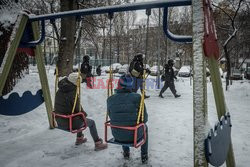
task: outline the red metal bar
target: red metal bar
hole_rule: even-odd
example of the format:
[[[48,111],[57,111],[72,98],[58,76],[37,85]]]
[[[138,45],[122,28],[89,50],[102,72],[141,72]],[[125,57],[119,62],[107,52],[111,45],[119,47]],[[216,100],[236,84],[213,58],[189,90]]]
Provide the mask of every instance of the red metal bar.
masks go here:
[[[54,118],[58,117],[66,119],[69,119],[69,131],[72,133],[77,133],[82,131],[86,129],[87,127],[87,121],[85,115],[81,112],[79,112],[75,114],[68,115],[58,114],[54,112],[52,112],[52,114],[55,121],[56,119]],[[72,119],[77,116],[81,116],[83,118],[84,126],[78,129],[74,130],[72,128],[72,124],[73,122]]]
[[[119,126],[113,125],[109,122],[111,121],[107,121],[106,123],[105,121],[105,139],[106,143],[108,141],[107,136],[107,127],[122,129],[132,131],[134,131],[134,139],[133,146],[136,148],[140,147],[142,145],[146,142],[146,131],[145,124],[143,123],[141,123],[137,125],[132,127],[124,126]],[[138,144],[137,141],[137,135],[138,129],[141,127],[143,127],[143,138]]]

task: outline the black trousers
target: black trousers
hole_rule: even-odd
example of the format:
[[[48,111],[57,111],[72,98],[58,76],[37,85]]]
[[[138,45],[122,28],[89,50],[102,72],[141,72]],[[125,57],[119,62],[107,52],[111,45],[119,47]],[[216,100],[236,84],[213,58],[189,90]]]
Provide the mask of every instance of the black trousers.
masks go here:
[[[173,94],[174,95],[176,95],[176,91],[175,87],[174,82],[173,80],[169,81],[165,81],[164,85],[160,92],[161,96],[163,92],[164,93],[167,89],[169,87],[171,91]]]

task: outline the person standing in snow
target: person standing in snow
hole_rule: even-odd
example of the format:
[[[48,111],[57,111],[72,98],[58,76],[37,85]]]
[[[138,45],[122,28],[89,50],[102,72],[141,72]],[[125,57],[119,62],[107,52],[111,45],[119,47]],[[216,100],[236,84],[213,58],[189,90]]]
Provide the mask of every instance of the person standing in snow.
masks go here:
[[[97,75],[100,76],[101,74],[101,65],[98,65],[97,69],[96,70]]]
[[[136,93],[132,92],[133,80],[132,76],[128,74],[120,77],[118,84],[118,89],[115,90],[116,93],[108,98],[107,101],[107,106],[108,114],[110,118],[110,121],[112,125],[121,126],[135,126],[137,123],[137,117],[139,110],[141,95]],[[134,138],[134,134],[132,131],[128,131],[115,128],[111,128],[112,132],[113,135],[116,141],[123,143],[133,142]],[[147,163],[148,159],[148,129],[146,125],[146,141],[141,147],[141,157],[142,163]],[[123,155],[125,159],[129,159],[130,155],[130,151],[129,147],[125,146],[122,146],[123,151]],[[148,119],[148,116],[145,104],[144,105],[144,122],[142,123],[146,123]],[[138,139],[140,140],[143,136],[143,129],[139,127],[138,132]]]
[[[92,66],[90,66],[89,61],[90,59],[88,55],[87,55],[83,57],[83,61],[81,65],[80,71],[81,71],[82,82],[84,82],[88,84],[86,85],[90,88],[92,88],[91,82],[90,78],[93,77],[92,72],[91,74],[92,68]]]
[[[171,58],[169,61],[168,59],[168,64],[165,64],[164,69],[165,67],[165,82],[163,87],[160,92],[159,97],[164,98],[162,94],[165,92],[165,89],[166,91],[169,86],[171,91],[172,92],[176,99],[177,98],[181,96],[182,95],[179,95],[175,92],[177,92],[175,88],[174,79],[177,79],[175,75],[174,76],[173,64],[174,66],[174,62]]]
[[[143,61],[143,57],[144,55],[140,53],[138,53],[134,58],[130,64],[129,69],[130,74],[133,76],[134,80],[133,88],[132,91],[136,93],[137,93],[138,89],[140,88],[142,92],[143,86],[142,87],[143,79],[143,74],[144,70]],[[152,72],[148,69],[146,69],[146,73],[150,74]],[[146,96],[145,94],[145,98],[149,98],[151,96]]]
[[[78,76],[78,73],[74,72],[70,74],[69,75],[69,76],[62,79],[58,84],[58,91],[56,92],[55,99],[55,113],[65,115],[70,115],[72,111],[74,104],[77,87],[76,85]],[[90,133],[95,143],[95,151],[101,150],[107,148],[107,144],[102,142],[104,141],[98,136],[98,135],[95,122],[94,120],[86,118],[87,122],[87,126],[89,127]],[[56,122],[59,127],[66,130],[69,130],[69,120],[60,117],[56,117]],[[80,116],[78,117],[73,118],[73,123],[72,128],[74,129],[78,129],[83,126],[83,122],[84,123],[83,119]],[[79,145],[86,142],[88,138],[84,138],[84,136],[82,132],[78,132],[77,135],[75,145]],[[82,107],[79,107],[80,103],[79,98],[77,98],[76,106],[75,109],[74,113],[83,112],[86,117],[87,117],[87,113],[84,111]]]

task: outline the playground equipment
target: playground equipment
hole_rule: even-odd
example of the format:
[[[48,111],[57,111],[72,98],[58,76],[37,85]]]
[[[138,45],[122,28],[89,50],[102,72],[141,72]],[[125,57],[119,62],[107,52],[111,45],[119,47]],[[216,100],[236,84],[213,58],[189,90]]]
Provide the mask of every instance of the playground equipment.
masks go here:
[[[38,90],[36,94],[34,95],[29,91],[25,91],[21,97],[20,97],[18,93],[15,92],[11,94],[10,95],[7,99],[5,99],[2,97],[0,97],[0,108],[1,106],[0,114],[2,115],[11,116],[15,116],[27,113],[30,111],[31,111],[41,105],[44,101],[44,99],[42,95],[42,89]],[[18,109],[17,107],[18,105]]]
[[[215,166],[219,166],[223,165],[224,162],[227,157],[227,155],[229,148],[231,140],[231,124],[230,115],[229,113],[222,117],[220,121],[217,125],[215,125],[214,131],[212,128],[208,136],[205,141],[205,144],[206,158],[209,163]]]
[[[5,60],[0,69],[0,95],[4,85],[17,48],[19,44],[27,22],[31,23],[33,32],[34,40],[22,41],[22,45],[29,47],[35,47],[35,55],[38,66],[39,74],[50,125],[52,128],[52,106],[50,94],[49,92],[47,78],[42,60],[40,43],[45,39],[45,20],[53,21],[60,18],[72,16],[78,17],[97,14],[112,14],[119,12],[132,11],[159,8],[164,8],[163,23],[163,29],[167,37],[176,42],[189,43],[193,42],[194,82],[194,129],[194,166],[207,166],[207,161],[214,165],[212,158],[219,159],[218,155],[205,161],[205,146],[204,142],[205,138],[207,118],[206,80],[205,73],[205,62],[203,52],[207,58],[210,70],[216,106],[218,114],[218,120],[224,115],[226,114],[226,107],[217,61],[219,52],[218,50],[214,23],[213,21],[210,0],[163,0],[159,1],[141,3],[137,3],[125,5],[101,7],[97,8],[77,10],[37,16],[31,15],[21,15],[20,23],[16,24],[17,28],[17,32],[15,32],[13,41],[11,41],[10,47],[6,53]],[[171,33],[168,28],[167,21],[168,7],[184,6],[188,6],[192,4],[193,17],[193,37],[177,35]],[[219,141],[225,139],[229,145],[226,162],[227,166],[236,166],[235,163],[232,146],[229,133],[230,129],[225,126],[224,131],[228,134],[226,138],[217,137]],[[41,36],[38,35],[38,22],[41,22]],[[211,142],[216,140],[211,134]],[[224,162],[225,158],[220,158],[219,162]],[[217,52],[208,52],[215,50]],[[212,148],[212,155],[214,151]],[[202,41],[205,39],[204,44]]]
[[[52,118],[51,113],[52,109],[52,105],[46,73],[42,55],[42,50],[40,45],[33,46],[32,48],[22,45],[21,39],[26,40],[34,40],[38,39],[39,35],[39,25],[35,22],[28,24],[28,15],[25,13],[21,13],[23,14],[19,15],[13,29],[12,35],[10,36],[14,37],[9,43],[9,47],[6,52],[4,56],[3,61],[0,68],[0,96],[2,96],[2,92],[10,70],[15,56],[17,51],[21,48],[22,51],[27,50],[31,55],[34,53],[37,64],[38,71],[41,84],[42,88],[42,92],[38,90],[34,97],[30,91],[25,92],[21,97],[15,92],[10,95],[9,94],[9,98],[5,98],[1,97],[0,102],[0,108],[1,114],[8,115],[17,115],[26,113],[41,105],[44,99],[47,111],[51,129],[52,127]],[[32,32],[32,34],[29,33]]]

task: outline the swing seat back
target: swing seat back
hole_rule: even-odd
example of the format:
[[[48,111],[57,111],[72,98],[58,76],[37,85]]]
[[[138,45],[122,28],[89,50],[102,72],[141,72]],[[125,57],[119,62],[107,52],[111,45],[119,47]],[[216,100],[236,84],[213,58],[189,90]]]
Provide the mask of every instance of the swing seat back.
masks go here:
[[[34,95],[29,91],[25,91],[21,97],[20,97],[18,93],[15,92],[10,94],[8,98],[6,99],[5,99],[2,97],[0,97],[0,114],[2,115],[11,116],[15,116],[24,114],[34,110],[36,108],[41,105],[44,101],[42,90],[41,89],[37,91],[35,95]]]
[[[108,122],[105,122],[105,142],[115,144],[121,145],[125,146],[138,148],[139,147],[145,143],[147,139],[146,138],[146,128],[144,123],[141,123],[135,126],[130,127],[128,126],[116,126],[111,124],[110,121],[106,121]],[[113,128],[122,129],[130,131],[132,131],[134,132],[134,136],[133,141],[132,143],[128,143],[116,141],[114,138],[112,138],[108,140],[107,137],[108,136],[107,131],[108,127]],[[143,137],[138,140],[138,135],[137,137],[138,132],[137,134],[139,128],[143,128]]]
[[[218,124],[216,124],[214,130],[212,128],[208,136],[205,140],[205,152],[206,158],[209,163],[214,166],[220,166],[226,161],[230,145],[231,141],[231,122],[229,113],[226,114],[228,115],[223,116]]]
[[[82,131],[86,129],[87,127],[87,121],[85,116],[84,113],[80,112],[74,114],[68,115],[58,114],[54,112],[52,112],[53,117],[56,129],[57,128],[63,130],[73,133],[77,133]],[[56,123],[56,118],[59,118],[68,119],[69,123],[69,125],[68,130],[65,129],[65,128],[58,126],[57,121]],[[79,116],[82,118],[83,122],[83,126],[77,129],[73,129],[73,119],[78,116]]]

